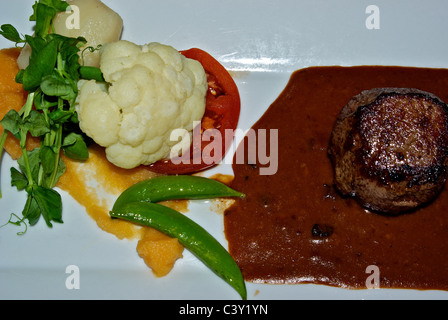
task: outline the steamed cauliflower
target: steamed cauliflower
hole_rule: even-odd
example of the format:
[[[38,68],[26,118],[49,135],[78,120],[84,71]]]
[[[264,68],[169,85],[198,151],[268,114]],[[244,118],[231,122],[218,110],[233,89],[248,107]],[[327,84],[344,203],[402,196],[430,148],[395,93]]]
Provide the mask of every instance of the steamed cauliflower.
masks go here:
[[[194,124],[201,120],[205,111],[205,97],[208,86],[205,71],[199,62],[186,58],[172,47],[158,43],[150,43],[142,46],[123,40],[107,44],[102,48],[100,64],[106,84],[93,81],[85,81],[79,84],[80,88],[76,109],[79,117],[81,130],[101,146],[105,147],[108,160],[119,167],[130,169],[142,164],[147,165],[169,157],[171,148],[177,144],[176,149],[187,150],[190,146],[190,139],[183,138],[179,141],[171,141],[170,137],[172,130],[183,129],[191,135]]]

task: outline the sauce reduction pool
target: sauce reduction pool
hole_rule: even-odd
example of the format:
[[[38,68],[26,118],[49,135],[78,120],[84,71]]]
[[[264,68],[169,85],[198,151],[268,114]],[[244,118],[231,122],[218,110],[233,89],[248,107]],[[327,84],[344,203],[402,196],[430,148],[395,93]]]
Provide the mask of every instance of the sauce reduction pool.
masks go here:
[[[311,283],[350,288],[365,288],[370,266],[376,266],[380,273],[380,287],[387,288],[437,289],[448,290],[448,194],[446,188],[436,200],[426,207],[415,212],[394,217],[368,212],[351,199],[342,198],[333,188],[333,171],[327,152],[330,135],[337,115],[350,98],[364,90],[380,87],[412,87],[433,93],[444,101],[448,102],[448,70],[404,67],[363,66],[356,67],[308,67],[293,73],[285,89],[253,127],[255,131],[259,129],[278,129],[278,172],[274,175],[259,175],[259,164],[233,164],[235,178],[230,186],[246,194],[246,199],[239,199],[225,213],[224,224],[230,252],[237,261],[247,281],[258,283]],[[242,142],[239,148],[247,150]]]

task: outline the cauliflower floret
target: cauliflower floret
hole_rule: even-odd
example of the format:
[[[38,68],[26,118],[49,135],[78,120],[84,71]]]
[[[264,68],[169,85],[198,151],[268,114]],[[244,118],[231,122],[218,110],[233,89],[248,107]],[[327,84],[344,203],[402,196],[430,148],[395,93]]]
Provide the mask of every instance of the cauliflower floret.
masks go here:
[[[199,62],[186,58],[171,46],[155,43],[151,43],[141,46],[125,40],[105,44],[101,52],[101,69],[107,85],[92,80],[80,82],[80,89],[76,108],[80,122],[80,129],[101,146],[105,147],[108,160],[119,167],[130,169],[142,164],[148,165],[162,159],[169,158],[172,147],[176,145],[176,150],[187,150],[190,146],[190,139],[181,139],[181,141],[171,141],[170,137],[173,130],[183,129],[191,133],[195,124],[202,119],[205,111],[205,98],[208,86],[205,71]]]

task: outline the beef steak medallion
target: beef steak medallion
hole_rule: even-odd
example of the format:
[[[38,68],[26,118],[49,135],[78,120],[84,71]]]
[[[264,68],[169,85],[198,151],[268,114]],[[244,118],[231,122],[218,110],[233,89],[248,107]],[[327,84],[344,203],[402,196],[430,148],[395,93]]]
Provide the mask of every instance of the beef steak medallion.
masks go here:
[[[448,106],[433,94],[412,88],[376,88],[364,91],[353,97],[341,111],[335,123],[330,140],[328,152],[334,168],[335,185],[342,195],[354,197],[363,206],[372,211],[390,214],[397,214],[410,211],[429,202],[437,196],[444,186],[447,175],[448,127]]]

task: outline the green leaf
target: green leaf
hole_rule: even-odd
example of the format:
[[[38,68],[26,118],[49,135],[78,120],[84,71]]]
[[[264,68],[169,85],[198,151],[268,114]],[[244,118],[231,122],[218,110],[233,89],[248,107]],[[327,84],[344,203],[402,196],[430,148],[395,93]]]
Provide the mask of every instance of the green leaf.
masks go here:
[[[52,189],[34,185],[28,191],[28,195],[26,203],[24,208],[22,212],[24,218],[28,219],[30,225],[35,225],[38,221],[42,215],[48,227],[53,227],[52,222],[63,223],[62,218],[62,201],[61,197],[59,193]]]
[[[38,1],[35,1],[35,2],[32,7],[33,9],[33,14],[29,17],[29,21],[36,21],[37,19],[37,11]]]
[[[23,79],[24,71],[26,70],[22,69],[20,70],[19,70],[15,77],[15,79],[16,83],[23,84]]]
[[[40,51],[36,52],[37,48],[32,46],[32,50],[35,54],[30,57],[30,61],[29,65],[25,70],[23,76],[23,86],[26,91],[35,91],[40,85],[44,77],[51,74],[55,67],[57,60],[57,45],[56,41],[49,41]]]
[[[8,131],[18,139],[20,139],[20,129],[23,124],[23,120],[22,119],[16,110],[12,109],[6,113],[4,117],[0,122],[4,129]]]
[[[33,137],[39,137],[45,135],[45,134],[50,132],[50,129],[48,124],[43,114],[35,110],[32,110],[29,115],[29,116],[24,119],[24,121],[23,125],[26,130],[28,130]]]
[[[79,125],[79,118],[77,112],[74,112],[71,118],[70,117],[70,121],[72,124]],[[79,127],[78,128],[79,130]]]
[[[42,146],[27,152],[31,175],[32,181],[42,181],[41,185],[48,187],[52,187],[66,171],[66,166],[62,159],[60,159],[56,168],[56,160],[57,158],[55,153],[51,147]],[[25,163],[23,155],[18,159],[19,168],[23,173],[27,172]],[[56,173],[54,183],[51,183],[51,175],[54,170],[56,170]],[[44,176],[39,179],[39,174],[41,166],[44,172]]]
[[[57,104],[57,99],[48,99],[48,98],[41,90],[37,90],[35,93],[34,104],[35,109],[38,110],[42,111],[43,110],[47,110],[47,111],[52,107],[56,107],[58,103]]]
[[[0,35],[1,35],[7,39],[16,43],[21,43],[25,42],[25,40],[21,38],[20,34],[19,33],[16,29],[16,28],[9,24],[3,24],[0,28]]]
[[[75,38],[66,37],[61,35],[51,34],[50,36],[54,38],[58,42],[59,52],[62,60],[65,61],[64,68],[65,74],[66,72],[66,77],[73,81],[75,85],[73,89],[77,89],[76,83],[79,79],[80,75],[79,67],[80,69],[80,59],[79,54],[80,48],[84,46],[87,42],[85,38],[81,37]]]
[[[62,200],[60,194],[56,191],[52,189],[38,186],[34,186],[32,192],[34,198],[46,223],[50,227],[52,227],[52,222],[62,223]]]
[[[38,37],[27,35],[25,35],[26,42],[28,43],[32,50],[31,51],[30,60],[35,60],[39,53],[47,44],[46,38]]]
[[[31,176],[32,180],[34,181],[38,181],[39,170],[40,166],[40,158],[39,156],[40,148],[36,148],[30,151],[26,151],[30,168]],[[25,160],[24,162],[24,157],[23,155],[16,161],[18,161],[19,167],[22,172],[25,173],[27,172]],[[29,178],[31,177],[26,177]]]
[[[27,186],[28,185],[28,181],[26,177],[20,171],[13,167],[10,168],[11,176],[11,185],[16,187],[19,191],[24,190]]]
[[[71,81],[67,79],[65,79],[57,73],[53,73],[53,74],[45,76],[42,80],[40,85],[42,90],[45,95],[59,97],[65,100],[72,100],[76,97],[77,93]]]
[[[84,161],[89,158],[89,152],[86,144],[82,135],[72,132],[65,137],[62,146],[64,153],[69,157],[76,160]]]
[[[78,53],[82,47],[87,44],[86,38],[80,36],[76,38],[72,37],[68,37],[63,35],[57,34],[50,34],[47,39],[54,39],[59,43],[58,47],[64,60],[68,60],[73,56],[77,55],[77,61],[79,61],[79,57]]]
[[[72,118],[74,113],[73,111],[66,110],[62,110],[58,109],[58,110],[53,111],[49,114],[49,118],[55,123],[60,123],[58,124],[64,123]]]
[[[41,146],[39,152],[39,156],[42,167],[45,174],[50,174],[54,169],[56,165],[56,155],[52,148],[48,146]]]
[[[35,30],[35,34],[42,37],[46,36],[49,32],[51,24],[57,12],[56,9],[41,2],[38,2],[33,6],[34,10],[34,14],[29,20],[36,21]]]
[[[45,185],[48,187],[52,187],[57,184],[58,181],[61,176],[65,173],[66,169],[66,167],[64,161],[61,159],[59,159],[58,165],[56,169],[56,173],[55,178],[53,182],[49,181],[51,180],[51,176],[49,174],[46,178],[46,182]]]
[[[38,221],[41,215],[41,211],[38,204],[35,199],[33,195],[29,193],[27,199],[26,203],[22,212],[23,217],[28,220],[28,221],[31,226],[35,225]]]
[[[69,9],[69,4],[65,1],[59,0],[40,0],[40,1],[48,6],[52,7],[57,11],[59,12],[66,11],[68,7]]]

